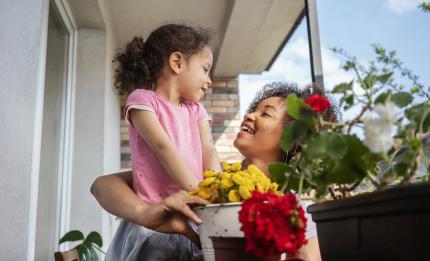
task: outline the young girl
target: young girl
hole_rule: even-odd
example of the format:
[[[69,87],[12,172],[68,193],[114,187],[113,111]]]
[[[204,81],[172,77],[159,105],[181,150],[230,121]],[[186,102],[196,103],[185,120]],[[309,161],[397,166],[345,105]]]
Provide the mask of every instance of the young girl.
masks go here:
[[[125,108],[125,119],[128,125],[133,175],[133,189],[139,197],[147,205],[157,206],[165,198],[181,190],[189,191],[195,189],[202,178],[203,169],[221,170],[220,162],[211,137],[210,119],[204,108],[198,102],[211,83],[209,73],[213,60],[213,55],[209,45],[209,36],[207,32],[184,25],[168,24],[153,31],[145,41],[137,36],[120,52],[113,58],[116,65],[114,85],[121,95],[129,95]],[[160,233],[150,229],[160,229],[152,223],[146,226],[145,215],[130,219],[140,221],[135,224],[126,220],[122,221],[110,246],[105,260],[189,260],[200,253],[200,249],[183,235]],[[155,208],[146,208],[148,212]],[[153,217],[150,212],[146,216]]]
[[[209,45],[209,36],[207,32],[195,29],[185,25],[169,24],[160,27],[151,33],[145,43],[141,37],[136,37],[126,45],[125,49],[114,57],[114,61],[117,65],[115,72],[115,87],[122,95],[129,94],[125,109],[125,119],[128,124],[133,174],[133,189],[141,199],[150,204],[158,203],[164,198],[181,190],[189,191],[195,189],[202,178],[203,169],[211,169],[220,170],[220,162],[212,141],[210,126],[210,118],[202,105],[198,103],[211,83],[209,73],[213,60],[213,55]]]

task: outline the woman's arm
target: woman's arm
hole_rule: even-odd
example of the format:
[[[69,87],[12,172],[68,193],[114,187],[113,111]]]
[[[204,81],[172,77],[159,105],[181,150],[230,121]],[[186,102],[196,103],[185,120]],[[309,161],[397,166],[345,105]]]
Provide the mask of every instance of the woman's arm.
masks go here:
[[[188,225],[188,218],[199,224],[203,221],[190,209],[190,205],[205,205],[210,203],[200,197],[188,195],[184,190],[166,198],[162,201],[153,205],[149,205],[142,201],[134,192],[131,188],[132,182],[132,171],[125,171],[120,173],[103,176],[98,177],[91,186],[91,192],[102,207],[113,215],[120,217],[134,223],[160,232],[169,233],[179,233],[184,234],[189,237],[193,237],[192,232]]]
[[[145,202],[141,200],[131,188],[132,186],[132,170],[98,177],[91,186],[91,192],[99,203],[105,210],[114,215],[127,220],[133,223],[141,225],[141,217],[144,211],[148,206]]]
[[[130,113],[132,122],[135,128],[151,149],[155,154],[162,164],[164,168],[169,175],[179,187],[187,191],[193,190],[197,188],[198,182],[187,165],[183,157],[176,148],[163,128],[155,114],[152,112],[133,109]],[[192,156],[191,154],[186,156]]]
[[[200,138],[202,147],[203,165],[203,169],[206,170],[211,169],[215,171],[215,172],[219,172],[222,171],[221,165],[220,162],[217,151],[216,151],[212,136],[210,125],[208,120],[203,120],[198,123],[199,128]]]

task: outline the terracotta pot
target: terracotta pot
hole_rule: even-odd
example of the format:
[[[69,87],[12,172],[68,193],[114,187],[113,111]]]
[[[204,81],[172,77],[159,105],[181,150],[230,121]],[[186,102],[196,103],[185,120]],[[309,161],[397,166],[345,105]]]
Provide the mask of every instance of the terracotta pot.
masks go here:
[[[246,241],[245,243],[245,238],[239,237],[232,237],[228,238],[220,237],[212,237],[213,245],[215,252],[215,261],[234,261],[238,260],[249,261],[280,261],[280,255],[274,256],[262,257],[258,257],[252,254],[244,252]]]

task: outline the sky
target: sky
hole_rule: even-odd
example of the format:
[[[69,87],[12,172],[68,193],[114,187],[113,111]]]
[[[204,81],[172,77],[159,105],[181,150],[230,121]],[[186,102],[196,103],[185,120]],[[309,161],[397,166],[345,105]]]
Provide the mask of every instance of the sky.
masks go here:
[[[342,48],[350,54],[357,57],[360,62],[364,64],[375,57],[370,44],[377,43],[389,50],[397,50],[397,55],[403,63],[407,67],[420,77],[420,81],[426,86],[430,86],[430,13],[425,13],[416,7],[423,0],[317,0],[317,6],[325,87],[329,90],[338,83],[352,79],[352,74],[341,70],[343,59],[328,49],[334,47]],[[301,86],[311,83],[311,77],[306,23],[304,19],[295,33],[290,39],[269,71],[256,75],[243,74],[239,76],[240,110],[242,116],[258,90],[266,83],[274,81],[286,81],[296,83]]]

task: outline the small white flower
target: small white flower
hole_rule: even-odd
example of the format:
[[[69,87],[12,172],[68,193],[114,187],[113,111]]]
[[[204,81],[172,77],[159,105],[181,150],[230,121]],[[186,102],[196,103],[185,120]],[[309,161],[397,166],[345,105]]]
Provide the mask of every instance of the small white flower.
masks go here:
[[[395,105],[391,102],[387,102],[384,104],[377,104],[374,109],[365,115],[362,119],[364,124],[365,138],[364,142],[371,151],[376,153],[388,151],[393,145],[392,131],[395,119]]]

